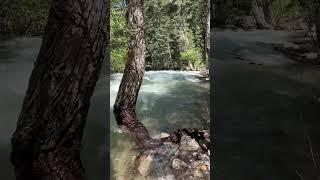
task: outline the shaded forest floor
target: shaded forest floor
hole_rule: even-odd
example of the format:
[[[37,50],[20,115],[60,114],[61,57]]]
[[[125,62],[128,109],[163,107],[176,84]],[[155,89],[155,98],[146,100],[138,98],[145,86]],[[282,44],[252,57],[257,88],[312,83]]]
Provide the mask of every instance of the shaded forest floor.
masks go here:
[[[302,34],[282,31],[258,31],[246,32],[242,31],[236,32],[215,29],[211,34],[213,52],[212,56],[215,83],[214,106],[214,148],[215,159],[213,163],[214,175],[215,179],[271,179],[275,180],[314,179],[319,175],[318,165],[320,148],[319,140],[320,136],[319,125],[320,109],[320,103],[317,99],[320,95],[320,68],[299,62],[274,49],[273,44],[283,44],[294,40]]]

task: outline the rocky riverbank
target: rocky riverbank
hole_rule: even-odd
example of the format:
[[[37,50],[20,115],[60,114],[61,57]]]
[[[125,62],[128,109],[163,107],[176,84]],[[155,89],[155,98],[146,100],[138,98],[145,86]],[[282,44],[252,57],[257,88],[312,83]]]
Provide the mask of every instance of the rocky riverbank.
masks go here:
[[[281,52],[291,59],[301,63],[315,65],[319,65],[320,63],[318,59],[318,56],[315,49],[316,44],[310,39],[305,38],[307,39],[300,39],[280,44],[272,44],[273,48],[276,50]]]
[[[185,129],[181,130],[178,130],[171,134],[162,133],[153,137],[153,140],[160,140],[164,141],[156,146],[140,151],[135,158],[134,168],[135,180],[141,179],[150,180],[156,179],[157,180],[183,180],[187,179],[192,180],[196,180],[209,179],[210,175],[210,138],[209,131],[206,130],[200,131],[193,129]]]

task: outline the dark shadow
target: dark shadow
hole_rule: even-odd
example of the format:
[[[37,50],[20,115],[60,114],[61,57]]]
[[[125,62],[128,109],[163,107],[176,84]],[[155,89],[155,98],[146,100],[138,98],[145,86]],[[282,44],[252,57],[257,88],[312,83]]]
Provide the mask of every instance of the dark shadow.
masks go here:
[[[319,119],[320,115],[320,104],[312,97],[320,93],[319,83],[300,80],[297,76],[300,72],[304,72],[304,66],[296,66],[295,69],[289,68],[292,64],[284,58],[284,64],[280,63],[275,66],[262,66],[253,65],[239,61],[227,52],[232,52],[233,48],[240,44],[239,51],[243,48],[253,54],[258,54],[253,59],[259,58],[268,60],[269,55],[278,55],[274,50],[263,50],[271,47],[256,44],[259,40],[246,41],[225,38],[217,34],[212,38],[214,43],[213,62],[214,78],[215,86],[213,120],[214,129],[213,134],[215,138],[213,151],[215,156],[213,163],[215,171],[214,179],[261,179],[284,180],[300,179],[296,172],[303,174],[303,179],[314,179],[317,174],[314,167],[306,134],[307,131],[312,138],[313,148],[316,152],[320,152],[320,143],[316,141],[320,134],[317,129],[320,125]],[[261,33],[261,36],[268,36],[268,33]]]
[[[13,167],[10,162],[9,153],[10,155],[10,148],[9,144],[7,145],[0,144],[0,157],[1,161],[0,165],[1,171],[0,175],[0,179],[7,180],[11,180],[15,179]]]

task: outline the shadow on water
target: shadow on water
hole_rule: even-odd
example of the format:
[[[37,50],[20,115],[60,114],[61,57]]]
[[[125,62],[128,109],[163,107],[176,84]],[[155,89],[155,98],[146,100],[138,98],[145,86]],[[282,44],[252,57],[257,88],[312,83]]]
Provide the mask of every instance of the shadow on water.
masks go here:
[[[9,156],[10,152],[10,148],[9,144],[1,144],[0,147],[0,158],[1,160],[0,165],[1,171],[0,175],[0,179],[7,180],[11,180],[15,179],[13,168],[10,162],[10,158]]]
[[[309,142],[307,134],[310,136],[316,160],[319,161],[320,144],[317,140],[320,135],[319,131],[320,103],[312,96],[319,96],[320,90],[319,84],[320,80],[319,69],[311,68],[316,74],[310,75],[304,72],[310,70],[303,66],[299,67],[283,56],[284,59],[280,58],[270,66],[269,57],[262,53],[259,57],[259,52],[268,47],[262,47],[256,43],[246,42],[246,38],[252,41],[262,41],[261,37],[280,40],[288,36],[269,37],[267,32],[262,32],[246,33],[236,33],[232,35],[219,32],[214,34],[214,77],[215,81],[214,114],[213,122],[214,126],[215,147],[213,151],[215,155],[214,164],[215,169],[214,176],[218,179],[232,179],[236,180],[249,179],[287,180],[299,179],[298,173],[305,179],[313,179],[319,174],[314,166],[310,151]],[[232,51],[239,43],[246,47],[246,53],[242,58],[250,58],[255,61],[262,62],[262,66],[247,63],[236,59]],[[276,52],[270,50],[274,56],[282,57]],[[257,47],[262,49],[256,51]]]

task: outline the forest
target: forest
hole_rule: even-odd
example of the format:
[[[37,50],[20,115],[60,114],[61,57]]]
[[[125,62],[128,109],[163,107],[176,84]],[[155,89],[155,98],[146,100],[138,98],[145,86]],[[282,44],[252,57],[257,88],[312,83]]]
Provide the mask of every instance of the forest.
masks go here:
[[[206,50],[205,52],[206,32],[206,25],[207,21],[205,11],[206,5],[201,1],[180,0],[176,1],[164,0],[159,1],[155,0],[146,0],[144,6],[145,23],[146,45],[146,70],[166,70],[170,69],[177,70],[200,70],[205,68],[208,57]],[[110,43],[111,53],[111,67],[113,72],[122,72],[124,68],[127,57],[127,36],[126,14],[127,6],[125,1],[113,0],[111,6],[111,17],[110,21],[111,25],[111,36],[112,38]]]
[[[205,50],[206,32],[206,16],[204,12],[205,8],[205,4],[201,1],[181,0],[175,1],[165,0],[157,1],[149,0],[145,2],[146,32],[146,70],[163,70],[167,69],[184,70],[200,70],[205,69],[208,56]],[[4,2],[0,4],[0,34],[27,35],[41,35],[45,26],[50,5],[50,0],[1,0]],[[111,4],[110,21],[112,38],[110,43],[111,51],[111,68],[113,72],[123,72],[127,55],[127,50],[128,32],[126,21],[126,9],[127,11],[126,1],[118,0],[112,0]]]
[[[224,27],[232,29],[240,28],[246,30],[265,29],[269,29],[287,31],[305,31],[305,39],[309,40],[305,46],[298,50],[299,54],[292,52],[296,49],[279,47],[277,49],[284,51],[292,57],[297,56],[300,61],[305,61],[302,59],[308,59],[307,63],[319,64],[320,60],[320,17],[320,2],[317,0],[215,0],[211,7],[211,21],[214,27]],[[315,54],[313,57],[301,57],[301,53],[307,53],[311,52]]]

